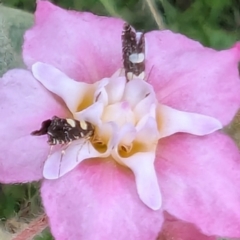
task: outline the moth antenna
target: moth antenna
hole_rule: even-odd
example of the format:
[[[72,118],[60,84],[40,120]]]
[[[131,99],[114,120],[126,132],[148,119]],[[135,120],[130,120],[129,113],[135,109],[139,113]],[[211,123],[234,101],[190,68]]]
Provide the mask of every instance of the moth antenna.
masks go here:
[[[146,81],[147,83],[149,79],[151,74],[154,67],[154,64],[151,68],[149,73],[146,79]]]
[[[90,155],[90,141],[87,142],[88,146],[88,152]]]
[[[65,153],[64,149],[63,151],[62,149],[61,155],[60,162],[59,166],[58,177],[60,177],[61,170],[62,160]]]
[[[119,78],[121,76],[125,69],[124,68],[123,66],[120,70],[119,74]],[[124,72],[124,74],[125,74],[125,73]]]
[[[97,102],[102,92],[99,92],[95,99],[95,102]]]

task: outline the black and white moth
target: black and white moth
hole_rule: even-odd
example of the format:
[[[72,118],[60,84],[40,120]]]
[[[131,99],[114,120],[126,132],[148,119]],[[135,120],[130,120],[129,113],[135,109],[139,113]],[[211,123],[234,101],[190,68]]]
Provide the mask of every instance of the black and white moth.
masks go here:
[[[95,128],[92,124],[86,121],[79,121],[74,119],[68,118],[60,118],[56,116],[55,116],[51,119],[50,119],[43,121],[40,129],[32,132],[31,135],[38,136],[43,135],[47,135],[48,137],[48,145],[66,144],[70,143],[75,140],[82,139],[89,139],[93,137]]]
[[[51,155],[51,151],[53,146],[58,144],[65,145],[65,147],[61,152],[61,156],[58,175],[59,177],[60,175],[62,159],[64,155],[67,148],[73,141],[81,139],[90,140],[94,135],[95,131],[95,127],[89,122],[81,120],[81,121],[69,118],[60,118],[56,116],[55,116],[51,119],[49,119],[42,122],[41,127],[40,129],[32,132],[31,135],[38,136],[43,135],[47,135],[48,137],[48,144],[51,146],[49,155]],[[79,149],[78,153],[81,150]]]
[[[127,81],[131,80],[136,77],[142,79],[146,78],[145,77],[145,33],[140,32],[136,32],[128,23],[125,23],[123,27],[122,36],[122,51],[123,65],[125,70],[125,74]]]

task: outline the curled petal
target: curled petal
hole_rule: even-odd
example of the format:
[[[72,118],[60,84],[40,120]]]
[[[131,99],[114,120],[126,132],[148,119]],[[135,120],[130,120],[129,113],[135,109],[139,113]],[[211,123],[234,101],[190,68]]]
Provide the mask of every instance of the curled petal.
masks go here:
[[[24,37],[23,56],[26,64],[29,68],[37,61],[45,62],[58,68],[68,76],[73,79],[91,83],[108,76],[111,76],[121,65],[121,36],[123,21],[116,18],[104,17],[100,17],[90,13],[83,13],[62,9],[54,5],[48,1],[37,1],[37,9],[35,13],[35,22],[34,27],[27,31]]]
[[[109,84],[105,87],[108,94],[108,104],[112,104],[120,101],[122,98],[124,91],[126,83],[126,78],[124,77],[112,77],[110,81],[109,80]]]
[[[105,88],[109,83],[109,79],[107,78],[105,78],[100,81],[99,81],[95,84],[96,88],[94,94],[94,98],[93,102],[101,102],[102,104],[107,105],[109,101],[108,100],[108,94]]]
[[[108,96],[105,87],[109,82],[109,79],[106,78],[94,84],[95,86],[92,87],[92,93],[93,93],[91,97],[91,90],[89,93],[88,91],[84,93],[84,97],[81,97],[81,102],[78,108],[74,114],[74,117],[79,120],[84,120],[90,122],[94,125],[98,125],[102,124],[101,118],[103,113],[104,107],[107,105],[108,101]]]
[[[127,157],[121,154],[121,147],[119,150],[119,144],[115,147],[112,153],[113,158],[120,163],[128,167],[132,170],[134,174],[138,193],[141,200],[150,208],[154,210],[160,209],[162,203],[162,199],[154,166],[155,154],[155,147],[149,150],[146,146],[141,147],[141,144],[135,143],[133,142],[132,151],[134,152]],[[157,138],[155,133],[156,132],[156,125],[154,120],[151,119],[146,122],[144,127],[135,134],[134,141],[141,141],[146,142],[146,136],[150,136],[146,144],[148,144],[152,146],[156,146]],[[126,139],[126,136],[133,136],[133,130],[129,127],[128,129],[125,125],[125,129],[122,130],[124,133],[118,135]],[[118,144],[127,143],[127,141],[120,139]],[[150,141],[155,141],[155,144],[154,144]],[[127,144],[130,144],[129,140]],[[154,137],[155,135],[154,139],[150,139]]]
[[[102,123],[101,119],[101,115],[102,117],[104,107],[102,103],[97,102],[91,105],[87,108],[79,112],[74,113],[74,118],[78,120],[84,120],[90,122],[94,125],[100,125]]]
[[[75,169],[56,181],[44,180],[41,190],[41,194],[46,212],[49,217],[49,222],[51,231],[56,239],[75,239],[82,240],[105,239],[129,240],[144,239],[156,239],[163,220],[162,211],[153,211],[147,207],[139,200],[134,182],[134,177],[132,173],[115,162],[108,159],[92,159],[83,162]]]
[[[96,129],[96,136],[94,137],[98,138],[93,140],[96,141],[99,137],[99,140],[106,144],[107,148],[107,150],[104,154],[103,156],[108,156],[110,151],[112,150],[115,145],[117,141],[117,132],[118,126],[113,122],[106,122],[108,123],[103,123],[99,126]]]
[[[153,117],[145,116],[139,121],[136,127],[137,132],[135,140],[142,142],[146,142],[146,144],[153,145],[155,150],[157,142],[159,138],[159,134],[157,130],[157,125],[156,121]],[[146,136],[148,136],[147,140],[146,137]]]
[[[110,105],[109,105],[105,108],[102,116],[102,120],[106,122],[113,121],[120,126],[122,126],[127,123],[135,124],[135,118],[134,113],[133,113],[129,104],[130,103],[123,101],[125,102],[120,102]]]
[[[131,106],[133,108],[143,99],[147,97],[149,94],[153,94],[154,96],[154,92],[152,86],[145,82],[138,79],[134,79],[130,81],[126,84],[126,86],[125,91],[123,96],[123,100],[127,101]]]
[[[132,143],[136,136],[136,130],[133,124],[132,124],[129,123],[122,126],[121,129],[118,129],[117,138],[115,143],[115,147],[120,144],[126,145],[130,145]]]
[[[219,51],[204,47],[199,43],[180,34],[176,34],[170,31],[156,31],[145,34],[148,49],[146,59],[146,72],[149,77],[149,83],[153,85],[158,99],[161,103],[180,110],[189,112],[193,112],[213,117],[220,120],[224,126],[230,122],[240,106],[240,89],[238,67],[238,63],[240,60],[240,48],[236,45],[229,50]]]
[[[42,172],[44,161],[47,157],[49,149],[46,136],[32,136],[31,132],[40,128],[42,121],[51,118],[55,115],[60,116],[66,116],[70,113],[62,106],[63,104],[60,100],[53,97],[39,82],[35,80],[30,72],[23,70],[11,70],[4,75],[0,80],[0,103],[1,101],[0,114],[2,117],[0,123],[0,135],[2,143],[0,145],[0,149],[1,153],[0,158],[0,181],[4,183],[12,183],[34,181],[38,180],[42,178]]]
[[[154,97],[152,93],[145,98],[143,99],[138,103],[137,104],[134,109],[134,112],[136,119],[137,122],[145,116],[147,115],[155,118],[156,116],[156,102],[155,95]]]
[[[175,133],[180,132],[189,133],[195,135],[201,136],[209,134],[215,132],[223,127],[220,121],[215,118],[195,113],[191,113],[177,110],[172,108],[165,105],[158,105],[157,110],[157,115],[158,129],[161,137],[166,137]]]

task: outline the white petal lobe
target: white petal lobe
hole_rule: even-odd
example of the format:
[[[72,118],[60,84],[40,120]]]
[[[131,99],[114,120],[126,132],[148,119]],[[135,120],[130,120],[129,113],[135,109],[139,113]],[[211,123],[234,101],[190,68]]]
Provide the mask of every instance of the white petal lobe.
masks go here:
[[[75,81],[67,76],[62,72],[58,69],[48,64],[40,62],[38,62],[32,65],[32,72],[35,78],[45,86],[48,90],[62,98],[68,107],[70,111],[74,112],[77,109],[79,102],[83,101],[84,96],[85,98],[85,93],[89,91],[91,87],[94,87],[89,84],[84,83]]]
[[[158,126],[160,137],[166,137],[178,132],[189,133],[194,135],[203,136],[215,132],[223,127],[220,121],[215,118],[197,113],[193,113],[181,111],[174,109],[165,105],[159,105],[157,111]]]
[[[43,174],[46,179],[58,179],[58,178],[63,176],[76,167],[79,163],[85,159],[100,156],[101,154],[93,148],[91,144],[84,139],[73,142],[74,143],[70,144],[64,151],[64,147],[61,149],[51,154],[44,164],[44,167]]]

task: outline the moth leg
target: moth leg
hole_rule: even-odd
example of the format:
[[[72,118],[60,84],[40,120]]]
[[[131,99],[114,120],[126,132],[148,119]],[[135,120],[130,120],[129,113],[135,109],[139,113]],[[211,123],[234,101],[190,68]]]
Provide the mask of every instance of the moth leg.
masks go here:
[[[61,169],[61,168],[63,157],[65,154],[66,150],[70,145],[72,142],[69,142],[65,145],[61,145],[65,147],[64,148],[61,152],[60,164],[59,165],[58,177],[60,177]]]
[[[48,157],[46,158],[49,158],[51,156],[54,145],[50,145],[49,152],[48,153]]]
[[[146,81],[147,83],[149,79],[151,74],[154,67],[154,65],[153,65],[150,70],[147,77],[146,76]]]
[[[123,66],[120,70],[119,77],[121,76],[125,76],[125,70]]]
[[[89,142],[88,140],[90,139],[85,139],[85,140],[81,145],[81,146],[78,151],[76,157],[76,162],[78,162],[78,157],[81,150],[86,143],[90,143]],[[90,154],[89,144],[88,147],[89,152]]]

